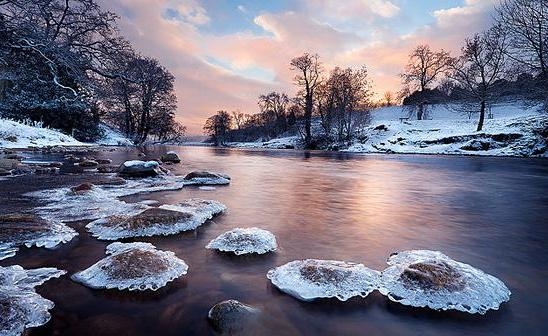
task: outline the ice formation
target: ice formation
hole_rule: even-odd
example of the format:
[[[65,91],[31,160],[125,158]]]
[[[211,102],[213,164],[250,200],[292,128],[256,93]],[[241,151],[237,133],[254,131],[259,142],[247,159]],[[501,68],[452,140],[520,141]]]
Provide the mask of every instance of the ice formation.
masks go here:
[[[508,301],[511,293],[501,280],[469,265],[455,261],[440,252],[425,250],[412,250],[393,254],[388,260],[389,267],[382,272],[379,291],[393,301],[416,307],[427,307],[438,310],[458,310],[463,312],[484,314],[491,309],[498,309],[501,303]]]
[[[0,260],[14,256],[18,249],[18,246],[54,248],[61,243],[67,243],[78,234],[75,230],[61,223],[43,219],[35,215],[30,214],[6,214],[0,216]]]
[[[116,242],[107,246],[106,253],[109,255],[83,271],[73,274],[71,278],[75,281],[79,282],[91,288],[97,289],[101,288],[125,290],[156,290],[164,286],[169,282],[187,273],[188,267],[184,261],[176,257],[173,252],[157,250],[155,246],[149,243],[136,242],[134,243],[122,243]]]
[[[293,261],[271,270],[267,272],[267,278],[279,289],[284,292],[301,300],[308,301],[320,298],[330,298],[335,297],[341,301],[345,301],[352,297],[357,296],[365,297],[374,290],[378,288],[380,272],[370,269],[361,264],[342,261],[309,259]]]
[[[8,267],[0,267],[0,335],[10,336],[23,334],[26,328],[41,326],[49,321],[50,317],[49,310],[53,308],[53,302],[42,297],[34,291],[34,287],[42,284],[49,279],[61,276],[67,272],[53,268],[45,268],[26,270],[20,266],[16,265]]]
[[[214,216],[224,211],[227,207],[216,201],[192,199],[175,205],[164,205],[157,208],[148,208],[141,212],[136,214],[124,215],[115,215],[99,219],[89,223],[86,227],[94,236],[100,239],[111,240],[115,240],[123,238],[162,235],[169,235],[195,229]]]
[[[238,255],[254,253],[261,254],[277,250],[277,244],[275,236],[269,231],[253,227],[254,228],[236,228],[222,234],[209,242],[206,248],[211,249],[215,249],[226,252],[232,252]]]
[[[230,178],[228,175],[217,173],[205,171],[193,171],[184,177],[185,184],[190,185],[226,185],[230,183]]]

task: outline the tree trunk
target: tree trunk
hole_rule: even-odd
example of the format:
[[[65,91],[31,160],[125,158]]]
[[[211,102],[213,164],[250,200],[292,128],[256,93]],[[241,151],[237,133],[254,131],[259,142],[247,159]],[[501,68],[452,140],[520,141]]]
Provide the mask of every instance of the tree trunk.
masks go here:
[[[485,116],[485,109],[486,105],[485,100],[482,100],[480,104],[480,116],[477,129],[478,132],[482,130],[484,122]]]
[[[421,120],[423,119],[424,109],[424,105],[423,103],[419,103],[417,113],[417,120]]]
[[[309,93],[306,97],[305,113],[304,118],[305,116],[305,144],[307,148],[310,145],[311,141],[311,119],[312,115],[313,105],[312,95]]]

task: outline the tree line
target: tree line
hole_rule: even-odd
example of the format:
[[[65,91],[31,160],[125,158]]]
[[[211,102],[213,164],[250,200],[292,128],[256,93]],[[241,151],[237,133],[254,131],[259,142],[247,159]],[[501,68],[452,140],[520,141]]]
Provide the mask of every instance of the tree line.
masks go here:
[[[72,133],[78,140],[93,141],[101,136],[100,122],[105,121],[116,127],[136,143],[143,143],[152,136],[161,140],[176,138],[186,129],[174,119],[177,102],[174,92],[174,76],[155,59],[142,55],[133,49],[131,43],[120,34],[117,24],[118,15],[102,9],[96,0],[0,0],[0,116],[15,119],[29,119],[42,122],[46,126]]]
[[[414,117],[419,120],[427,118],[428,105],[457,101],[466,106],[472,106],[470,110],[479,114],[477,131],[482,131],[487,106],[503,98],[517,97],[536,103],[543,103],[548,111],[548,0],[502,0],[495,7],[494,23],[492,27],[465,39],[459,55],[455,56],[444,50],[434,50],[427,44],[419,45],[412,50],[401,77],[403,87],[397,95],[389,91],[385,92],[381,102],[373,102],[371,84],[365,66],[358,69],[337,67],[329,72],[325,71],[317,54],[306,53],[291,60],[288,65],[295,74],[294,83],[299,90],[295,97],[289,98],[286,94],[274,92],[258,97],[259,113],[251,115],[221,111],[207,119],[203,129],[215,144],[221,144],[227,141],[251,141],[275,137],[289,131],[300,134],[306,148],[313,148],[324,142],[330,143],[350,141],[370,120],[369,112],[373,107],[393,105],[400,102],[409,107]]]

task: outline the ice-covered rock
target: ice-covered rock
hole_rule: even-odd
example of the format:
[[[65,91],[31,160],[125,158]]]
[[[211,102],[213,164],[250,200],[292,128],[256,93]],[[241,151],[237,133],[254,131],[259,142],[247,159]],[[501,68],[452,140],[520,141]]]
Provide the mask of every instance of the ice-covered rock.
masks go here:
[[[378,288],[380,272],[370,269],[361,264],[342,261],[308,259],[294,261],[270,270],[267,274],[267,278],[279,289],[284,292],[301,300],[308,301],[320,298],[336,298],[342,301],[346,301],[350,298],[357,296],[365,297],[374,290]]]
[[[44,219],[32,214],[5,214],[0,216],[0,260],[13,256],[18,249],[18,246],[54,248],[61,243],[67,243],[78,234],[75,230],[61,223]]]
[[[427,307],[438,310],[458,310],[463,312],[484,314],[491,309],[498,309],[501,303],[508,301],[511,293],[504,283],[499,279],[469,265],[455,261],[440,252],[427,250],[412,250],[393,254],[388,260],[389,267],[382,272],[379,291],[393,301],[406,305],[417,307]]]
[[[153,161],[129,160],[120,165],[119,170],[119,175],[125,177],[151,177],[156,176],[161,174],[159,167],[159,162]]]
[[[181,161],[181,160],[176,152],[172,151],[170,151],[166,153],[162,155],[161,155],[160,159],[162,162],[175,163],[180,163]]]
[[[228,175],[217,173],[205,171],[194,171],[187,174],[184,178],[186,184],[191,185],[225,185],[229,184],[231,179]]]
[[[232,299],[218,303],[211,308],[208,313],[208,318],[215,329],[215,330],[224,335],[245,334],[245,331],[249,328],[251,324],[255,323],[260,313],[259,309],[253,307]]]
[[[106,253],[110,255],[102,259],[87,269],[72,275],[70,278],[91,288],[97,289],[101,288],[125,290],[156,290],[164,286],[169,282],[187,273],[188,267],[184,261],[176,257],[173,252],[157,250],[155,246],[149,243],[136,242],[134,243],[122,243],[116,242],[107,246]]]
[[[42,297],[34,291],[34,287],[42,284],[49,279],[61,276],[67,272],[53,268],[45,268],[26,270],[20,266],[16,265],[8,267],[0,267],[0,335],[22,335],[26,328],[41,326],[48,322],[51,316],[48,311],[54,307],[53,302]]]
[[[191,213],[203,221],[210,219],[213,217],[226,211],[227,207],[223,204],[217,201],[213,200],[194,199],[190,199],[179,203],[171,205],[163,205],[159,208],[170,210]]]
[[[211,249],[216,249],[225,252],[232,252],[238,255],[254,253],[261,254],[277,250],[277,244],[275,236],[269,231],[254,227],[252,228],[236,228],[222,234],[209,242],[206,248]]]

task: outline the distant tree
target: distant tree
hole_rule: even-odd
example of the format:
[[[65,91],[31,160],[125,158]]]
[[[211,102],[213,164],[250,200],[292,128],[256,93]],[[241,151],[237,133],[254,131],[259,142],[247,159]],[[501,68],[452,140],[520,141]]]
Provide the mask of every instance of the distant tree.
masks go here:
[[[232,118],[228,112],[224,111],[219,111],[214,115],[207,119],[203,128],[205,134],[210,136],[215,145],[222,145],[226,142],[226,137],[230,129],[232,121]]]
[[[232,120],[237,130],[240,130],[244,124],[246,119],[246,115],[239,110],[237,110],[231,112]]]
[[[447,51],[443,50],[435,51],[432,50],[429,45],[419,45],[410,53],[408,62],[403,73],[401,75],[404,86],[410,90],[415,90],[422,93],[432,85],[449,69],[452,59]],[[424,112],[424,106],[425,102],[419,102],[417,106],[417,119],[422,121]]]
[[[493,88],[496,82],[506,77],[509,65],[507,53],[508,41],[506,36],[498,27],[494,27],[486,31],[466,39],[465,45],[462,49],[462,55],[454,60],[452,67],[452,72],[451,77],[458,82],[460,86],[464,88],[473,95],[480,105],[479,112],[480,114],[477,129],[477,131],[481,131],[484,123],[486,105],[489,100],[496,99],[493,95]]]
[[[290,63],[290,69],[296,71],[297,75],[294,77],[294,81],[297,86],[301,88],[299,94],[302,98],[304,102],[304,140],[307,147],[311,145],[311,122],[314,104],[314,93],[319,83],[322,70],[318,54],[313,55],[306,53],[301,56],[292,59]]]
[[[267,132],[274,136],[287,130],[288,125],[286,113],[289,102],[290,101],[288,97],[285,93],[271,92],[270,93],[259,96],[258,103],[263,119],[263,125],[267,128]]]
[[[394,105],[394,96],[392,92],[390,91],[386,91],[383,96],[384,101],[384,105],[386,106],[390,106]]]

